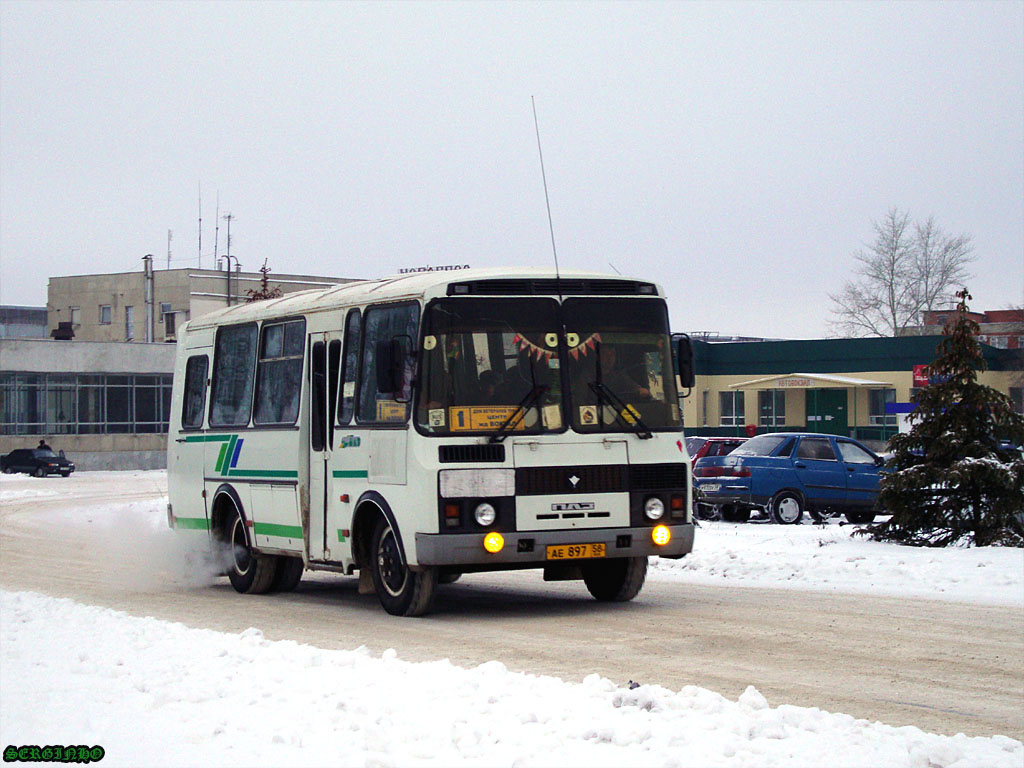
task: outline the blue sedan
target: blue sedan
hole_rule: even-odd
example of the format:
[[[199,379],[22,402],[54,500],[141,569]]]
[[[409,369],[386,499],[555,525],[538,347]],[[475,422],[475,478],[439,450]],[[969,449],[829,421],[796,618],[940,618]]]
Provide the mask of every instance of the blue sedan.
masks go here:
[[[879,471],[884,461],[856,440],[831,435],[802,433],[772,433],[754,437],[727,455],[700,459],[694,465],[694,481],[704,503],[718,507],[723,520],[738,522],[748,520],[752,509],[764,508],[774,522],[794,525],[801,520],[805,511],[819,523],[842,512],[851,523],[870,523],[877,513]]]

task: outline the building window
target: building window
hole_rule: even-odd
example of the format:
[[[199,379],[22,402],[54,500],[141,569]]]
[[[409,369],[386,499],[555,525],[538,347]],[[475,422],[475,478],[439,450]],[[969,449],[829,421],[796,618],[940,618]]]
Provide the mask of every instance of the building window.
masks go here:
[[[168,416],[171,398],[172,374],[89,374],[5,372],[0,374],[0,435],[166,433],[168,429]]]
[[[720,392],[720,426],[742,426],[745,422],[744,392],[740,391]]]
[[[81,325],[81,311],[80,307],[69,307],[70,320],[72,325],[77,327]]]
[[[99,324],[104,325],[108,325],[112,323],[111,305],[99,305]]]
[[[161,321],[164,317],[164,316],[172,311],[172,306],[170,302],[160,302],[160,311]]]
[[[896,399],[896,389],[874,389],[869,391],[869,424],[872,426],[897,427],[897,416],[894,414],[886,414],[886,403],[895,403]]]
[[[761,390],[758,395],[759,403],[759,422],[761,427],[780,427],[785,425],[785,390]]]
[[[125,339],[131,341],[134,337],[134,306],[125,306]]]
[[[164,333],[165,339],[170,339],[175,337],[176,331],[176,313],[172,312],[163,313]]]

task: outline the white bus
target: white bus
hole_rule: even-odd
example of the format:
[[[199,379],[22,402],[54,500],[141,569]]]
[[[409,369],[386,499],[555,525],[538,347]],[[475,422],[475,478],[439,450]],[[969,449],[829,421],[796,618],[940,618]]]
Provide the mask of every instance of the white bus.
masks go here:
[[[582,579],[598,601],[629,601],[643,586],[649,556],[680,558],[692,550],[691,475],[683,438],[667,311],[660,288],[652,283],[593,273],[556,274],[533,269],[466,270],[409,274],[311,291],[227,308],[188,322],[179,333],[168,449],[169,523],[175,530],[205,532],[222,557],[230,583],[242,594],[294,589],[306,569],[358,574],[360,593],[376,593],[386,612],[416,616],[428,611],[438,584],[450,583],[464,573],[541,567],[547,580]],[[682,386],[692,386],[692,354],[685,340],[678,351]]]

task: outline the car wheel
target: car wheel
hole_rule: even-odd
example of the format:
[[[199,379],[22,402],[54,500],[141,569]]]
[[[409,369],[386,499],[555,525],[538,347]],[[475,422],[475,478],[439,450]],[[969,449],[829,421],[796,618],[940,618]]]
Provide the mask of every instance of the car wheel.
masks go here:
[[[869,510],[867,511],[849,511],[844,514],[848,522],[854,524],[868,524],[873,522],[876,516],[875,512]]]
[[[818,523],[824,523],[838,515],[833,509],[824,509],[818,510],[809,508],[808,513],[813,520]]]
[[[35,477],[40,478],[45,477],[47,473],[45,469],[41,467],[37,467],[33,473]]]
[[[11,474],[13,473],[13,469],[9,467],[4,467],[3,469],[3,473],[6,474]]]
[[[245,522],[239,510],[232,505],[232,512],[225,523],[222,533],[222,540],[226,545],[226,565],[229,581],[238,593],[259,594],[269,592],[273,585],[278,565],[278,558],[274,556],[262,555],[252,551],[247,540]]]
[[[696,503],[694,506],[694,517],[699,520],[703,520],[710,521],[719,519],[719,509],[715,505],[702,503]]]
[[[585,584],[594,598],[604,602],[623,602],[631,600],[640,592],[645,580],[648,562],[645,556],[597,560],[582,563],[581,568]]]
[[[455,572],[453,573],[440,574],[438,577],[438,584],[450,584],[454,583],[460,579],[463,573]]]
[[[386,518],[381,516],[378,520],[373,537],[371,552],[371,572],[375,591],[381,604],[389,614],[401,616],[419,616],[427,612],[432,604],[438,580],[437,568],[426,567],[416,571],[409,569],[400,550],[396,533]]]
[[[750,509],[745,507],[741,507],[737,505],[723,505],[720,509],[720,515],[722,520],[726,522],[741,523],[749,522],[750,517]]]
[[[772,500],[769,508],[771,519],[778,524],[798,524],[803,517],[803,509],[801,500],[794,492],[784,491],[777,494]]]

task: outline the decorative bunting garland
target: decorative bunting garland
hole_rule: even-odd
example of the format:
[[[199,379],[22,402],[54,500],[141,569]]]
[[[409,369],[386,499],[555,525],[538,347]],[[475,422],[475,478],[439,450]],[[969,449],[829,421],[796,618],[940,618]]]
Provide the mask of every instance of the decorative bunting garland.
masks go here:
[[[555,352],[536,345],[517,332],[512,340],[520,351],[527,351],[530,356],[535,356],[538,360],[542,359],[549,360],[555,356]],[[581,353],[586,356],[590,350],[594,349],[597,343],[601,341],[600,333],[594,333],[582,342],[571,347],[569,351],[575,361]],[[570,338],[574,337],[578,338],[577,334],[567,334]]]

